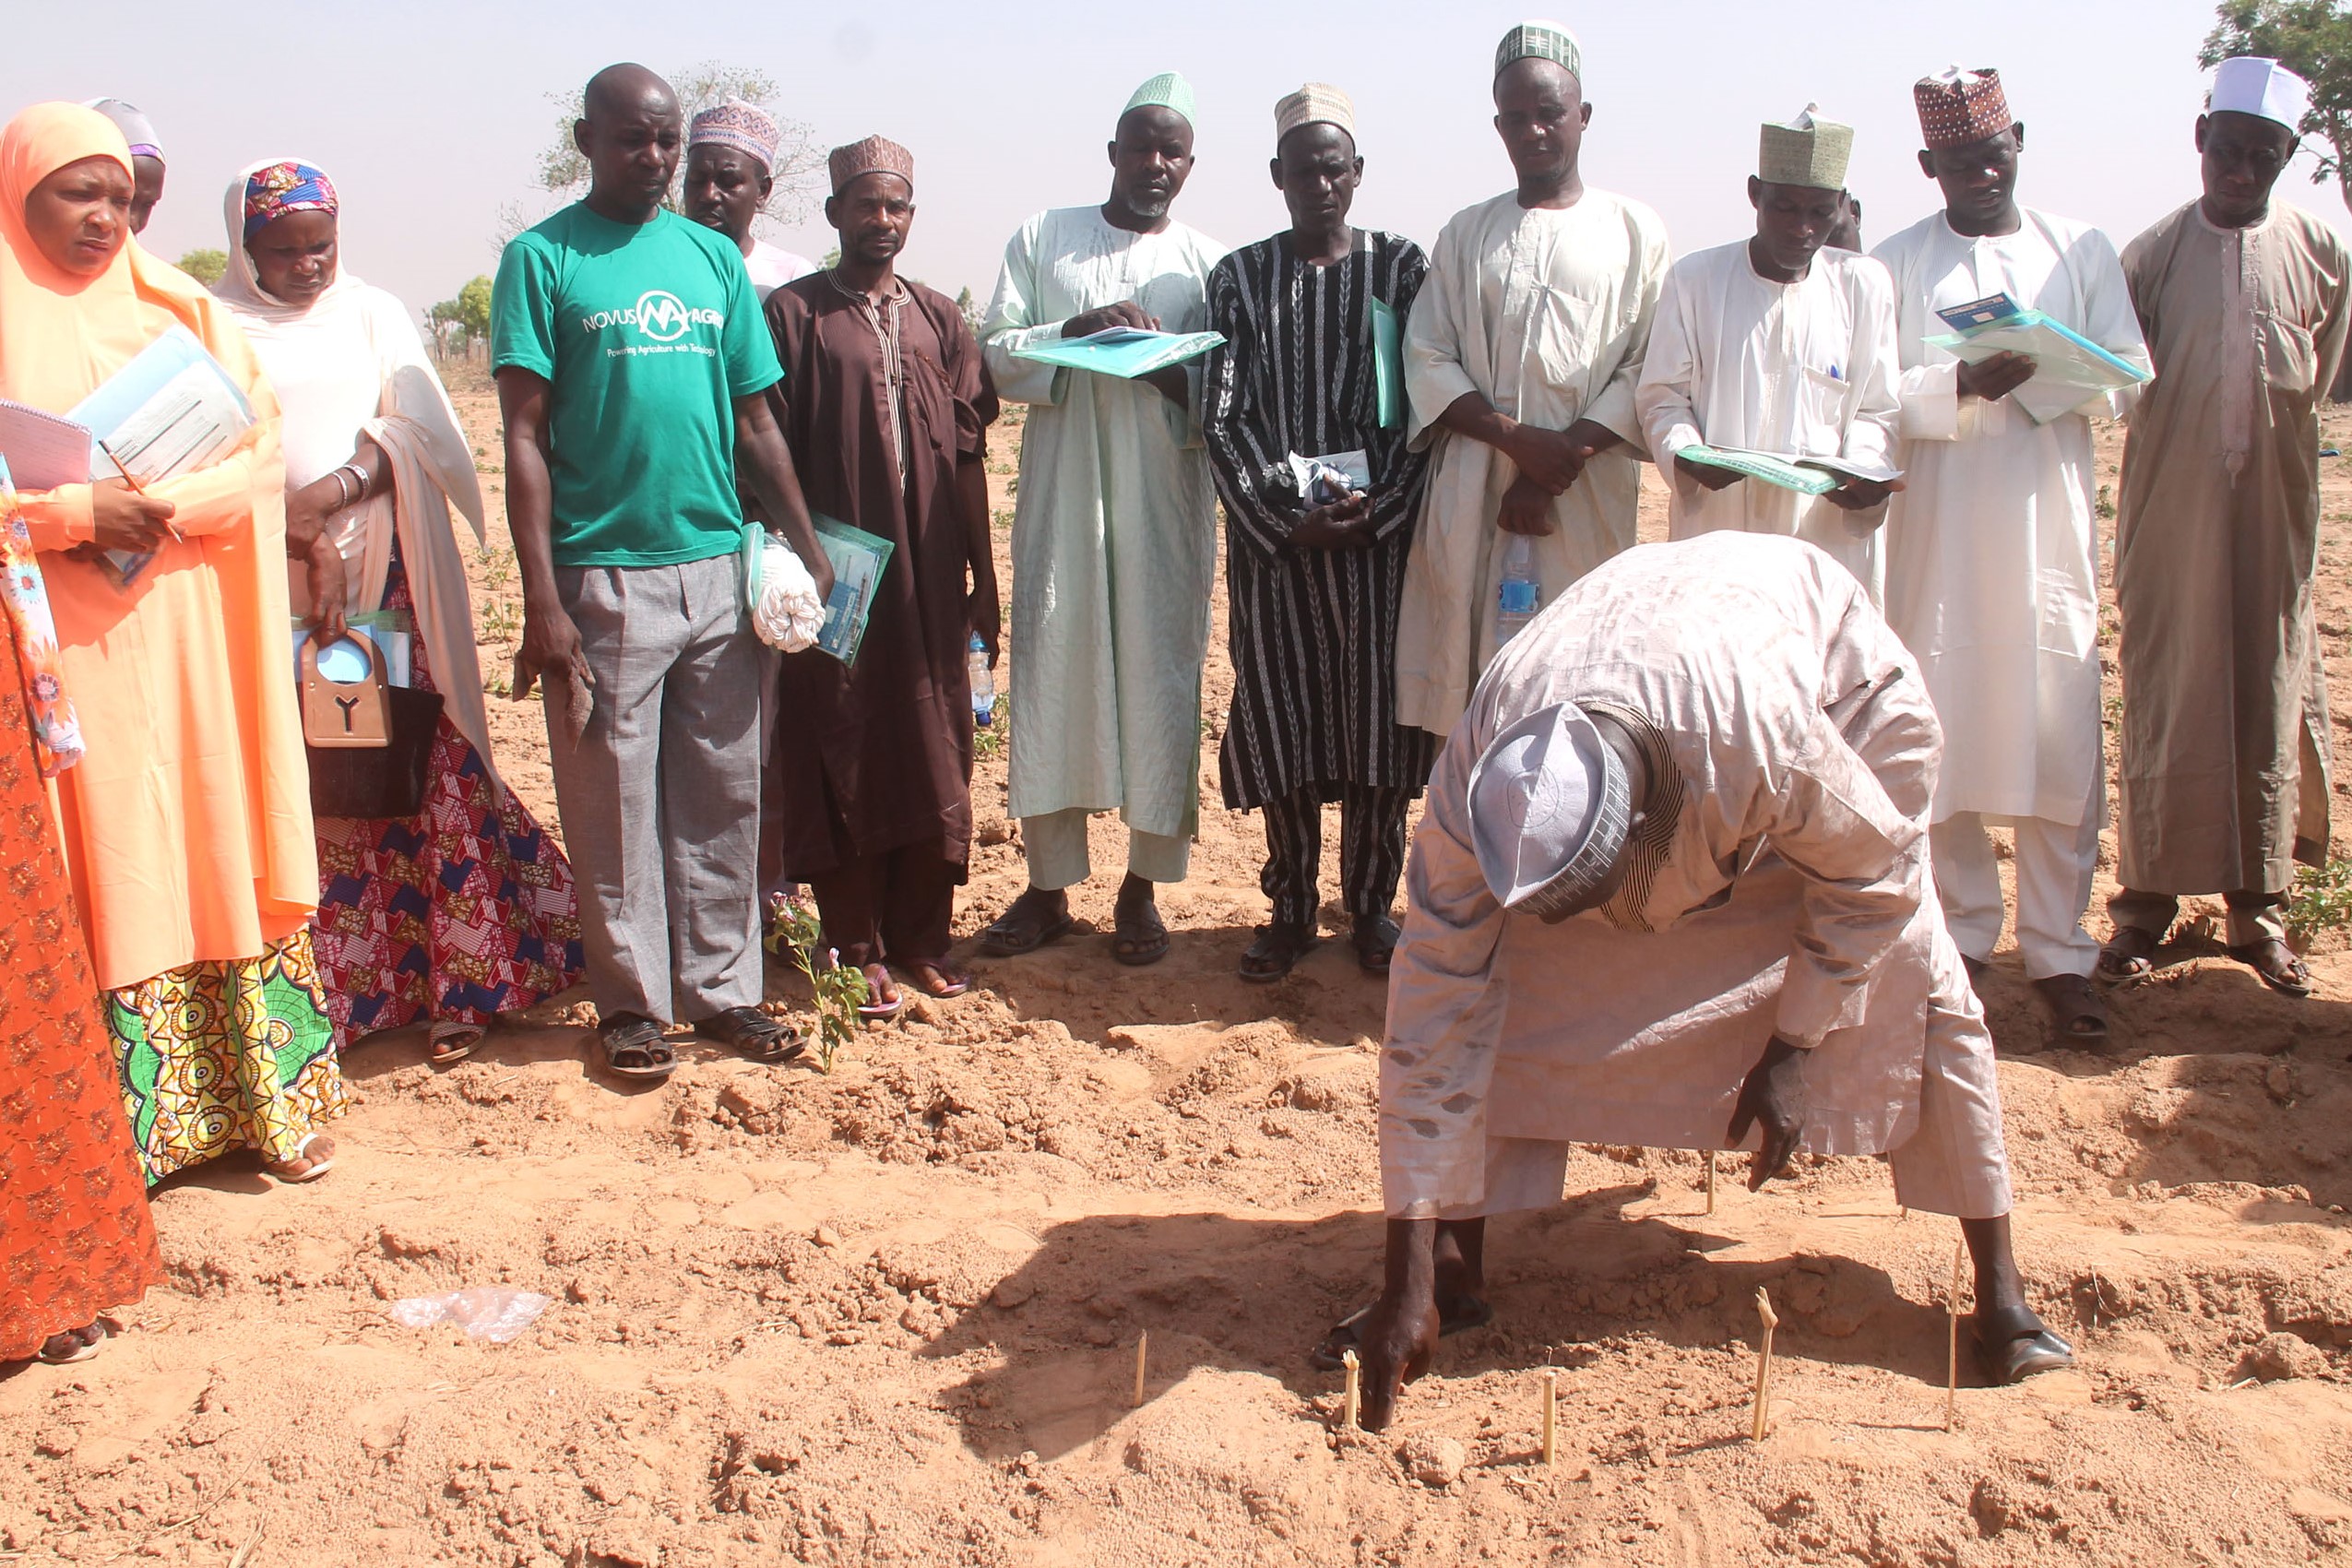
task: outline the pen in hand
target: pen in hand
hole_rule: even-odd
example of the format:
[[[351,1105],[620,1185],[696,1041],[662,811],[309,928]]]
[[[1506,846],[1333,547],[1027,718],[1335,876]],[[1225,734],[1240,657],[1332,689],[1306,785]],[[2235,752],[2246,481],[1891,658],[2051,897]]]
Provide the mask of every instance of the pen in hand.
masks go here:
[[[145,495],[144,490],[107,443],[99,439],[94,443],[114,466],[125,482],[135,493]],[[163,519],[161,525],[175,541],[184,542],[184,538],[168,519]]]

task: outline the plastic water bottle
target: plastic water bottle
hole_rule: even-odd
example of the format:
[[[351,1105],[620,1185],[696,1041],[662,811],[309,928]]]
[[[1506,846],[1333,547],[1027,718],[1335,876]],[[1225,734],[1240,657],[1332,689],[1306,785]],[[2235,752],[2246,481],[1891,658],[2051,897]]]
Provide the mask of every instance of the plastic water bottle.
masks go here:
[[[1507,643],[1533,620],[1541,605],[1541,583],[1530,536],[1514,533],[1506,549],[1499,589],[1495,636],[1498,649]]]
[[[995,699],[992,673],[985,644],[978,633],[972,633],[968,648],[968,672],[973,719],[976,726],[990,726],[992,722]]]

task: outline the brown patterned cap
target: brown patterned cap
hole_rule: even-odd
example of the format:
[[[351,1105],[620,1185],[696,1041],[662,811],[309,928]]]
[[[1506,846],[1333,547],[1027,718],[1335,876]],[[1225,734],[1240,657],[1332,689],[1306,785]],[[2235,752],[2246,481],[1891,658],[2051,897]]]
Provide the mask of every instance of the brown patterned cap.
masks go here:
[[[1926,148],[1931,151],[1971,145],[2007,131],[2014,123],[1997,69],[1969,70],[1954,65],[1915,83],[1914,95]]]

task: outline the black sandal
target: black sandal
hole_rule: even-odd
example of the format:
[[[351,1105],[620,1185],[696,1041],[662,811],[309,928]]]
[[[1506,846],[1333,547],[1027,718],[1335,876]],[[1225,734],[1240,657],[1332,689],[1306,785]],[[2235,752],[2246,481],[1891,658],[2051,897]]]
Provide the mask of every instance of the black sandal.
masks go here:
[[[1062,896],[1057,911],[1038,919],[1038,910],[1056,895],[1032,887],[1025,891],[1001,917],[983,931],[980,950],[988,956],[1003,957],[1026,955],[1061,938],[1075,929],[1075,921],[1069,909],[1066,896]]]
[[[1377,1305],[1376,1301],[1364,1306],[1336,1324],[1308,1357],[1311,1365],[1322,1372],[1343,1370],[1345,1351],[1361,1351],[1361,1329]],[[1456,1294],[1438,1297],[1441,1337],[1447,1337],[1491,1324],[1495,1315],[1491,1305],[1479,1297]]]
[[[1317,934],[1313,925],[1278,922],[1256,927],[1256,940],[1246,949],[1237,968],[1238,978],[1253,984],[1271,984],[1287,977],[1301,958],[1317,944]]]
[[[2308,965],[2284,942],[2276,938],[2264,938],[2253,943],[2231,945],[2225,950],[2231,958],[2249,967],[2268,988],[2282,994],[2299,999],[2310,997],[2312,990]]]
[[[2029,1309],[2020,1306],[1991,1311],[1979,1310],[1972,1318],[1972,1333],[1979,1368],[1990,1385],[2009,1387],[2042,1372],[2073,1367],[2076,1360],[2072,1346],[2049,1330]]]
[[[641,1015],[622,1013],[600,1024],[599,1033],[608,1072],[624,1078],[648,1080],[667,1078],[679,1065],[674,1052],[664,1038],[663,1025]]]
[[[2030,982],[2049,1007],[2061,1039],[2074,1045],[2095,1047],[2105,1043],[2109,1036],[2109,1013],[2104,1001],[2087,980],[2074,973],[2046,977]]]
[[[1121,905],[1114,921],[1113,958],[1127,967],[1144,967],[1163,959],[1170,950],[1171,938],[1154,901],[1146,899],[1134,906]]]
[[[2163,943],[2161,935],[2135,927],[2120,925],[2102,946],[2094,971],[2096,980],[2106,984],[2126,983],[2144,980],[2154,974],[2154,957]]]
[[[805,1051],[805,1043],[797,1030],[750,1006],[738,1006],[695,1024],[692,1028],[697,1036],[734,1049],[751,1060],[763,1064],[778,1064],[792,1061]]]
[[[1361,968],[1369,973],[1384,977],[1388,974],[1401,933],[1397,923],[1386,914],[1357,917],[1351,937]]]

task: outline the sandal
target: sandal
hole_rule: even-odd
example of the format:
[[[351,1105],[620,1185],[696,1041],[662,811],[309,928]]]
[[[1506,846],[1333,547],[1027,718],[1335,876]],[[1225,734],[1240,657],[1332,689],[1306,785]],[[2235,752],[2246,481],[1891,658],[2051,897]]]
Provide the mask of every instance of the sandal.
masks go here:
[[[1372,916],[1357,916],[1350,941],[1357,953],[1360,968],[1368,973],[1384,977],[1389,973],[1395,950],[1402,934],[1397,923],[1385,913]]]
[[[693,1025],[694,1034],[736,1050],[755,1063],[777,1064],[790,1062],[802,1054],[806,1046],[798,1030],[752,1007],[740,1005]]]
[[[1002,916],[986,929],[981,937],[981,952],[993,956],[1016,956],[1029,953],[1073,932],[1075,924],[1064,895],[1032,887],[1024,892]]]
[[[2269,989],[2297,999],[2309,998],[2312,990],[2308,966],[2286,943],[2276,938],[2264,938],[2253,943],[2227,946],[2226,950],[2230,958],[2248,966]]]
[[[1153,899],[1147,896],[1132,903],[1123,897],[1115,913],[1113,956],[1118,962],[1126,967],[1145,967],[1165,958],[1170,949],[1170,936]]]
[[[1269,984],[1288,977],[1300,960],[1317,944],[1317,933],[1311,923],[1277,922],[1256,927],[1256,940],[1245,950],[1236,971],[1242,980],[1257,984]]]
[[[464,1060],[470,1055],[485,1036],[484,1026],[451,1020],[443,1020],[431,1023],[428,1032],[428,1063],[435,1068],[445,1068]]]
[[[2030,982],[2049,1007],[2059,1035],[2069,1043],[2091,1047],[2105,1043],[2109,1035],[2109,1014],[2105,1002],[2086,978],[2071,973],[2042,978]]]
[[[1343,1370],[1345,1351],[1361,1349],[1361,1328],[1377,1305],[1376,1301],[1365,1305],[1336,1324],[1307,1358],[1315,1370],[1327,1372]],[[1481,1298],[1456,1294],[1438,1297],[1441,1337],[1450,1336],[1491,1324],[1494,1314],[1491,1306]]]
[[[314,1132],[303,1136],[291,1156],[282,1160],[264,1160],[264,1170],[283,1183],[301,1184],[315,1181],[327,1174],[334,1166],[334,1141],[325,1134]],[[315,1157],[311,1152],[315,1146],[324,1146]]]
[[[871,1021],[882,1021],[897,1016],[905,1006],[905,995],[897,986],[885,963],[874,962],[861,967],[865,979],[868,1000],[859,1004],[857,1010],[860,1017]]]
[[[648,1080],[667,1078],[679,1065],[674,1051],[665,1039],[663,1025],[643,1016],[619,1012],[600,1026],[599,1035],[608,1071],[624,1078]]]
[[[95,1358],[107,1336],[103,1324],[96,1321],[78,1329],[68,1330],[49,1336],[42,1345],[37,1354],[37,1360],[45,1364],[58,1366],[74,1364]]]
[[[2144,980],[2154,973],[2154,958],[2162,942],[2161,935],[2137,927],[2120,925],[2101,949],[2093,975],[2102,983],[2116,984]]]
[[[2020,1306],[1990,1311],[1980,1310],[1972,1317],[1972,1334],[1980,1371],[1993,1386],[2011,1386],[2038,1373],[2073,1367],[2076,1360],[2071,1345],[2049,1330],[2029,1309]]]
[[[953,999],[967,994],[973,985],[970,977],[949,968],[943,961],[909,960],[904,967],[913,978],[914,983],[930,998],[940,1000]]]

